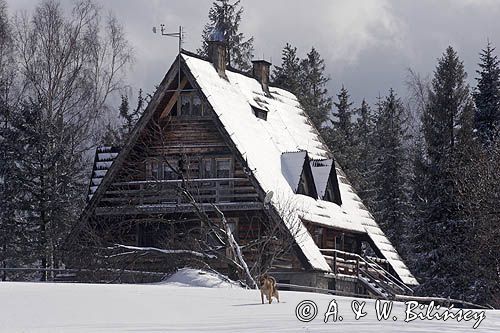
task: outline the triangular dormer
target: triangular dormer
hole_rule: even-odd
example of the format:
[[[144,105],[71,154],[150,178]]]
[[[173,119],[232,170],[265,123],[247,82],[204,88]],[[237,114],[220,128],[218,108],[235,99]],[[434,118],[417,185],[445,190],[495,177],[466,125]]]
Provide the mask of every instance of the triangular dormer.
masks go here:
[[[327,201],[333,202],[339,205],[342,205],[342,201],[338,184],[337,176],[333,159],[324,159],[320,160],[310,160],[310,165],[316,186],[317,192],[320,199]]]
[[[282,172],[287,181],[294,192],[295,193],[309,196],[315,199],[319,198],[310,164],[310,160],[306,151],[299,151],[297,152],[286,152],[281,155],[281,166]]]

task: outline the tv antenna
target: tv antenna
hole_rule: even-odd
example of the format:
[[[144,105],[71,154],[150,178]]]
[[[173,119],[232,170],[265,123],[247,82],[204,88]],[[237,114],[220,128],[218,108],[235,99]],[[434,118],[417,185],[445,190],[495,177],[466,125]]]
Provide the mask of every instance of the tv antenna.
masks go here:
[[[160,27],[159,32],[161,36],[172,37],[178,38],[178,62],[179,60],[178,67],[178,88],[180,88],[180,80],[181,62],[180,57],[182,48],[183,32],[182,26],[179,26],[179,28],[178,32],[167,32],[166,29],[165,24],[160,24]],[[154,34],[158,33],[158,30],[155,25],[152,29],[152,30]]]

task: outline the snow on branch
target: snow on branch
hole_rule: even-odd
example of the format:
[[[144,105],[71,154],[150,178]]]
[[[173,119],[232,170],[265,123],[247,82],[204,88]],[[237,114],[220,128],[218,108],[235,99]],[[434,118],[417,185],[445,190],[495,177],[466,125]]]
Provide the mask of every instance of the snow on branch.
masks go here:
[[[212,204],[212,205],[217,213],[221,218],[222,222],[224,225],[226,230],[226,234],[229,242],[230,247],[234,255],[239,261],[244,270],[248,280],[251,284],[251,287],[256,288],[257,284],[253,278],[251,274],[247,264],[242,255],[240,246],[236,241],[228,224],[224,214],[222,212],[216,205]]]
[[[195,251],[189,250],[179,250],[165,249],[161,249],[153,247],[144,247],[128,246],[120,244],[115,244],[115,247],[138,251],[148,251],[157,252],[165,254],[185,254],[203,258],[215,259],[216,257],[215,255],[207,254]]]

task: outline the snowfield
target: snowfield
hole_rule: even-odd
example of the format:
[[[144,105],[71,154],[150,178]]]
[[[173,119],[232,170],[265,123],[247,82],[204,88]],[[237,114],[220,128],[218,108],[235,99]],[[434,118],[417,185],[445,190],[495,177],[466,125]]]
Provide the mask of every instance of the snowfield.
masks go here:
[[[151,285],[125,285],[0,282],[0,332],[13,332],[332,332],[336,331],[365,332],[500,332],[500,311],[486,311],[485,316],[478,329],[472,330],[475,321],[458,321],[416,320],[408,323],[404,323],[405,304],[395,303],[389,320],[378,321],[375,316],[375,301],[359,299],[358,302],[367,301],[364,310],[368,315],[355,321],[351,306],[352,298],[301,292],[280,291],[282,303],[261,304],[259,291],[242,289],[235,284],[221,280],[215,275],[186,269],[180,271],[164,283]],[[302,300],[312,300],[318,307],[317,317],[310,322],[301,322],[296,318],[295,309]],[[331,316],[328,323],[324,323],[324,315],[333,299],[337,301],[339,314],[344,320],[333,322]],[[393,321],[392,316],[398,317],[397,321]]]

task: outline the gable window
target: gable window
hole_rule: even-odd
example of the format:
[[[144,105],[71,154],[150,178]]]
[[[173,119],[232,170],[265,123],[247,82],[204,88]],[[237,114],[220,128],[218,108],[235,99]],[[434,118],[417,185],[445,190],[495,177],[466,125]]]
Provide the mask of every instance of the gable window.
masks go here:
[[[180,103],[178,103],[178,115],[183,116],[203,116],[207,113],[204,109],[204,105],[199,96],[196,92],[182,92],[179,97]]]
[[[202,102],[198,95],[199,94],[192,94],[191,115],[201,116],[203,113],[203,107]]]

